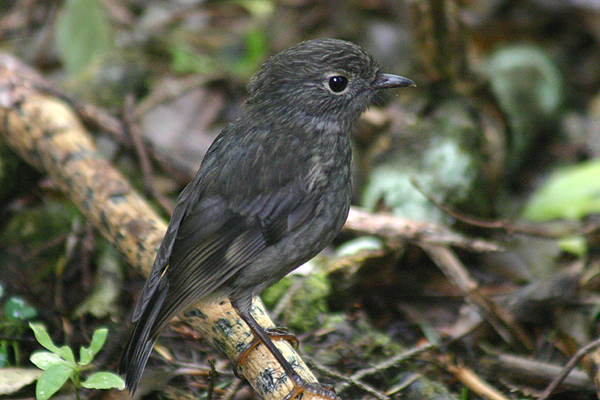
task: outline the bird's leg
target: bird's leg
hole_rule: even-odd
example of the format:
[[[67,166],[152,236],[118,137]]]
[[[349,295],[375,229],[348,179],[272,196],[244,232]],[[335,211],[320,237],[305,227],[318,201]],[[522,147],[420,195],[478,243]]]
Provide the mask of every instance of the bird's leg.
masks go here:
[[[264,329],[270,339],[283,340],[287,340],[291,344],[294,349],[297,349],[299,345],[299,342],[295,335],[286,328],[284,327],[272,327]],[[249,353],[261,343],[261,340],[255,335],[252,340],[244,349],[241,353],[237,360],[237,364],[240,365],[244,363]]]
[[[244,311],[238,311],[239,316],[249,327],[253,333],[258,343],[251,348],[254,348],[260,342],[262,342],[279,363],[282,367],[293,384],[294,388],[283,400],[292,400],[305,392],[309,392],[328,399],[339,400],[339,397],[332,392],[315,383],[306,382],[293,368],[273,343],[268,333],[257,323],[248,310]],[[243,360],[249,351],[248,348],[238,360],[238,363]]]

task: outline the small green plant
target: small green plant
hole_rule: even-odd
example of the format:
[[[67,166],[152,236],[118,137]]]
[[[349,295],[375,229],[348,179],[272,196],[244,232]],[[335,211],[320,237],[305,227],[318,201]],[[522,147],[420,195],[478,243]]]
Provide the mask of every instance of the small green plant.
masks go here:
[[[82,387],[92,389],[108,389],[113,388],[124,389],[125,383],[118,375],[108,372],[97,372],[90,375],[85,380],[81,382],[81,373],[85,370],[90,369],[90,364],[104,344],[108,330],[104,328],[97,329],[94,333],[89,347],[80,347],[79,362],[76,362],[72,349],[66,346],[59,347],[54,344],[44,326],[38,323],[30,323],[29,325],[33,331],[36,339],[41,345],[49,351],[38,351],[31,355],[30,361],[44,371],[37,383],[36,390],[36,400],[47,400],[55,393],[70,379],[75,386],[77,398],[79,399],[79,391]]]
[[[18,366],[20,358],[20,340],[18,340],[27,329],[27,321],[37,316],[37,311],[32,307],[22,298],[18,296],[10,296],[0,308],[0,337],[5,338],[14,338],[12,339],[0,339],[0,369],[11,365],[11,359],[14,360],[14,364]],[[4,293],[4,287],[0,281],[0,299]]]

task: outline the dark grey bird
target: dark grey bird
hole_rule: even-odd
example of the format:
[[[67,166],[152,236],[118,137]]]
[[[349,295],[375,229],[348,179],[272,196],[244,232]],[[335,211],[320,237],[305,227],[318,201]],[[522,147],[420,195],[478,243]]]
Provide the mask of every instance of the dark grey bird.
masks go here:
[[[131,393],[135,391],[155,341],[171,318],[197,302],[214,303],[227,298],[242,319],[279,362],[296,388],[328,395],[327,391],[307,383],[298,375],[273,344],[269,336],[249,313],[253,297],[317,254],[335,238],[347,218],[351,194],[351,137],[353,126],[380,89],[415,85],[410,79],[383,73],[370,55],[353,43],[334,39],[318,39],[300,43],[283,51],[266,61],[249,83],[244,113],[222,131],[208,150],[195,177],[181,193],[151,271],[133,313],[134,330],[121,359],[120,371],[126,375],[126,383]]]

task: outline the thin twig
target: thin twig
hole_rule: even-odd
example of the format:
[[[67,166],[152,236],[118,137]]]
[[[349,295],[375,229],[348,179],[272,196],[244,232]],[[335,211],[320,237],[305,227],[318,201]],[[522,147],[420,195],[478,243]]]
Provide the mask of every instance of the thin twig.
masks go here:
[[[579,349],[571,359],[567,363],[563,368],[561,372],[548,386],[540,396],[537,400],[546,400],[552,393],[564,380],[575,367],[587,354],[596,349],[600,347],[600,338],[591,342],[585,346]]]
[[[485,399],[494,400],[509,400],[509,398],[492,386],[473,371],[471,369],[454,365],[450,363],[446,363],[445,367],[450,372],[467,387]]]
[[[423,377],[423,374],[419,373],[414,373],[408,376],[408,377],[398,384],[390,388],[387,392],[387,394],[391,396],[392,395],[399,392],[404,390],[410,386],[412,384]]]
[[[124,118],[131,141],[139,161],[144,184],[144,190],[148,196],[154,197],[166,213],[167,212],[170,216],[173,211],[173,206],[160,192],[156,190],[153,184],[153,168],[145,145],[142,138],[142,134],[138,124],[135,120],[133,114],[134,99],[132,94],[128,94],[125,99],[124,110]]]
[[[327,375],[342,381],[350,383],[347,386],[353,385],[358,388],[372,395],[380,400],[389,400],[390,398],[381,392],[369,385],[364,383],[357,380],[352,380],[352,379],[333,370],[325,366],[318,363],[311,357],[304,355],[304,359],[310,367],[318,371],[323,374]],[[339,389],[336,387],[337,394],[341,393],[345,389]]]
[[[552,232],[546,227],[535,225],[529,225],[517,224],[504,219],[500,220],[487,220],[463,214],[441,203],[431,196],[415,179],[410,179],[413,186],[433,204],[441,210],[456,219],[467,224],[481,228],[501,230],[511,234],[518,233],[534,237],[549,239],[558,239],[570,236],[574,236],[587,235],[600,229],[600,223],[596,221],[589,223],[586,226],[569,229],[563,229],[559,232]]]
[[[230,385],[222,396],[222,400],[233,400],[243,382],[244,381],[239,378],[235,377],[234,378]]]
[[[432,260],[451,282],[455,286],[460,289],[462,293],[468,301],[476,307],[478,311],[492,326],[497,333],[508,343],[515,345],[520,345],[529,350],[533,350],[533,343],[525,331],[515,319],[507,312],[482,294],[479,289],[478,282],[472,277],[456,254],[449,247],[445,246],[434,245],[427,243],[419,243],[419,245],[429,256]]]
[[[363,369],[356,372],[352,375],[348,377],[321,365],[311,358],[307,357],[307,362],[315,369],[324,374],[326,374],[342,381],[343,382],[336,386],[336,392],[340,393],[352,386],[356,387],[375,396],[380,399],[389,399],[389,397],[359,380],[368,376],[377,374],[389,368],[396,366],[400,363],[435,347],[432,343],[428,343],[398,354],[391,358],[372,367]]]
[[[383,362],[368,368],[362,369],[356,372],[349,377],[354,380],[358,380],[368,376],[377,374],[389,368],[396,366],[400,363],[407,360],[412,358],[424,352],[436,347],[433,343],[426,343],[426,344],[413,348],[398,354],[391,358],[386,360]],[[343,387],[345,384],[343,383],[339,386]]]

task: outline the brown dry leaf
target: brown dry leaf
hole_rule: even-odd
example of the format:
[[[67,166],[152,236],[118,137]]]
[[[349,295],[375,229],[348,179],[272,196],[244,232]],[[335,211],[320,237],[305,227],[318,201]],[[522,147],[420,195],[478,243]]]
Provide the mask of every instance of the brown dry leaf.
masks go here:
[[[4,395],[14,393],[37,380],[41,375],[43,371],[39,369],[27,368],[0,368],[0,394]]]

